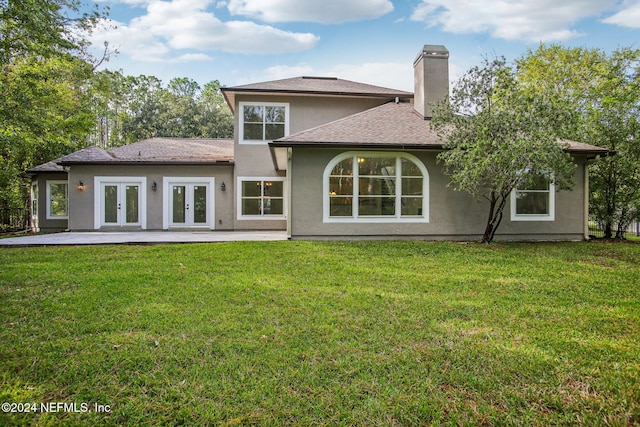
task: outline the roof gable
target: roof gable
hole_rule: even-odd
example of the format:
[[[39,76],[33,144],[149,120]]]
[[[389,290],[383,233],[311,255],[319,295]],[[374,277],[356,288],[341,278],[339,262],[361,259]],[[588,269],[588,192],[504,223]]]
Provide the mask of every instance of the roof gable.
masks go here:
[[[397,97],[404,99],[413,98],[413,93],[400,90],[383,87],[331,77],[320,77],[303,76],[291,78],[250,84],[221,89],[228,104],[233,111],[235,100],[235,95],[244,93],[277,94],[331,96],[372,97],[393,99]]]

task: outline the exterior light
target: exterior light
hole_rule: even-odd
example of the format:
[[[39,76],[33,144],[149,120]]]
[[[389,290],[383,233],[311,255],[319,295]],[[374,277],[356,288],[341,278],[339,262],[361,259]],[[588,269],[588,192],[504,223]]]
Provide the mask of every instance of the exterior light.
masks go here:
[[[86,187],[82,180],[80,180],[77,186],[77,189],[80,191],[84,191]]]
[[[155,191],[153,192],[157,191],[157,184],[154,180],[151,186],[152,191]]]
[[[225,182],[222,182],[220,186],[221,191],[224,191],[222,192],[226,191],[226,186]]]

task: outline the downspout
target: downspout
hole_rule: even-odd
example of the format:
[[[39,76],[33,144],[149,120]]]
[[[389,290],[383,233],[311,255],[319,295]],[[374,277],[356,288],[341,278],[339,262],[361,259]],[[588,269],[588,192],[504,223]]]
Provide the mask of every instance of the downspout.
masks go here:
[[[286,218],[287,224],[287,236],[288,240],[291,240],[292,234],[291,226],[292,206],[292,187],[291,183],[292,181],[291,177],[292,173],[292,147],[287,147],[287,167],[286,178],[287,206],[287,214]]]
[[[589,168],[589,161],[587,158],[584,163],[584,182],[583,186],[584,196],[583,195],[584,203],[584,220],[583,224],[584,240],[587,241],[589,240]]]

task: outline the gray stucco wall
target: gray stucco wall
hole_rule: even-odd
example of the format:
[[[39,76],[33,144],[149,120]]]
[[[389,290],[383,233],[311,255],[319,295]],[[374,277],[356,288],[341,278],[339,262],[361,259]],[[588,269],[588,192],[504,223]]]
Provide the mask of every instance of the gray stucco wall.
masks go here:
[[[215,185],[211,191],[215,198],[215,212],[213,218],[215,230],[233,230],[233,197],[234,191],[233,166],[163,165],[73,165],[69,172],[69,207],[71,215],[69,219],[69,229],[75,231],[94,230],[94,213],[95,199],[94,177],[98,176],[131,177],[146,177],[146,221],[148,230],[163,230],[163,177],[215,177]],[[85,185],[84,191],[77,190],[77,185],[81,180]],[[158,186],[154,192],[151,187],[154,181]],[[224,181],[226,188],[223,192],[220,187]]]
[[[39,232],[45,232],[62,231],[68,229],[68,219],[47,219],[47,205],[48,203],[46,189],[47,191],[46,185],[47,181],[63,181],[67,180],[67,173],[63,172],[58,173],[38,173],[31,182],[37,182],[38,188],[38,201],[37,224]],[[69,186],[69,193],[71,193],[71,189]]]
[[[245,95],[236,95],[234,134],[235,182],[237,186],[239,177],[284,177],[285,173],[276,171],[268,145],[252,144],[239,144],[239,102],[250,102],[289,103],[290,111],[290,134],[292,134],[324,124],[374,107],[389,101],[385,99],[365,98],[286,96]],[[237,215],[234,221],[234,228],[238,230],[286,230],[286,220],[252,220],[240,219]],[[236,199],[239,197],[236,191],[234,195]]]
[[[423,162],[429,172],[429,223],[323,223],[323,173],[326,166],[334,157],[349,150],[294,148],[292,156],[291,177],[291,234],[293,239],[364,238],[398,238],[472,240],[481,238],[488,214],[488,202],[477,200],[463,192],[456,191],[446,186],[450,181],[436,160],[437,151],[416,151],[410,152]],[[504,217],[496,235],[496,240],[583,240],[584,208],[584,159],[577,159],[578,166],[574,175],[575,185],[573,191],[558,191],[555,196],[555,221],[524,221],[512,222],[510,218],[510,203],[505,208]]]

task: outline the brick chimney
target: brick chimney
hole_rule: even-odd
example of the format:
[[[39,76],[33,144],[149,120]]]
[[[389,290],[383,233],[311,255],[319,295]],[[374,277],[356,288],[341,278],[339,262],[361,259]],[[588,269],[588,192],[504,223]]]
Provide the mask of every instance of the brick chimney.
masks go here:
[[[426,119],[432,118],[433,104],[445,98],[449,92],[449,74],[448,65],[449,51],[444,45],[424,45],[422,50],[414,61],[414,109]]]

